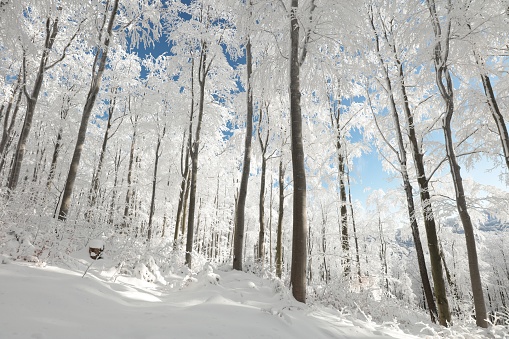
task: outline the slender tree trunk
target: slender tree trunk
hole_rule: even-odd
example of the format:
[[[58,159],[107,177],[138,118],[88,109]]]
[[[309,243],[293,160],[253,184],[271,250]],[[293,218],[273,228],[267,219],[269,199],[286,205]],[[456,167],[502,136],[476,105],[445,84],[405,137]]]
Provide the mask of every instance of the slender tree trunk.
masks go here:
[[[92,214],[93,207],[95,206],[99,191],[100,177],[102,173],[102,170],[107,149],[107,146],[109,138],[109,133],[111,129],[112,123],[112,119],[115,108],[116,101],[115,97],[108,110],[108,118],[105,132],[103,138],[99,159],[96,171],[93,175],[92,181],[88,197],[88,210],[86,213],[86,217],[87,221],[90,221]]]
[[[265,193],[266,169],[267,161],[264,155],[262,155],[262,167],[260,188],[259,201],[259,223],[260,229],[259,227],[258,248],[258,259],[262,266],[265,259],[265,207],[264,209],[265,201]]]
[[[179,194],[179,200],[178,204],[174,235],[174,245],[176,246],[177,244],[179,233],[180,224],[184,218],[182,218],[184,202],[184,198],[186,193],[187,182],[189,181],[189,140],[186,140],[186,133],[184,133],[183,142],[181,150],[181,173],[182,177],[181,182]]]
[[[118,174],[119,172],[121,161],[121,151],[120,148],[115,156],[114,167],[115,172],[114,177],[113,189],[112,194],[109,210],[108,223],[110,225],[114,225],[114,213],[116,205],[117,195]]]
[[[336,128],[336,141],[335,145],[338,159],[338,175],[340,194],[340,204],[341,226],[341,240],[343,255],[344,276],[348,276],[351,270],[350,257],[350,249],[348,229],[348,218],[347,205],[348,205],[346,193],[345,176],[345,157],[341,140],[342,139],[341,126],[339,125],[340,119],[340,112],[341,98],[338,98],[337,108],[335,111],[331,109],[331,122]]]
[[[7,106],[6,111],[4,118],[3,129],[2,137],[0,141],[0,172],[3,170],[5,162],[9,147],[13,140],[14,136],[13,132],[22,97],[22,90],[18,88],[18,95],[12,116],[9,121],[11,106],[10,104]]]
[[[24,122],[20,135],[15,154],[12,170],[9,177],[8,186],[9,191],[15,190],[18,183],[21,168],[34,115],[36,106],[43,82],[44,74],[47,69],[49,55],[59,30],[58,25],[58,18],[54,19],[53,23],[49,17],[46,20],[46,33],[45,42],[40,61],[39,66],[34,85],[34,86],[30,95],[26,88],[26,77],[27,79],[26,58],[25,53],[23,53],[23,77],[24,81],[23,90],[25,94],[27,102],[27,107],[25,115]]]
[[[175,246],[177,245],[178,235],[179,234],[178,230],[181,226],[181,233],[184,234],[185,228],[187,206],[187,202],[189,191],[191,177],[189,163],[192,145],[193,124],[194,114],[195,98],[194,89],[194,58],[191,58],[191,90],[190,88],[191,98],[189,118],[188,136],[186,145],[185,146],[185,162],[184,159],[184,153],[185,131],[184,134],[181,152],[181,172],[182,176],[181,187],[179,198],[179,203],[177,211],[176,226],[175,224],[174,242]]]
[[[96,55],[94,62],[93,70],[97,69],[97,73],[94,72],[91,84],[84,108],[77,139],[63,194],[61,207],[59,213],[58,220],[66,220],[68,215],[71,203],[73,190],[84,144],[90,116],[96,100],[100,87],[107,60],[107,56],[114,23],[118,8],[119,0],[114,0],[108,24],[105,38],[103,44],[99,46]]]
[[[353,206],[351,193],[350,176],[350,172],[348,171],[347,170],[346,174],[348,189],[348,201],[350,208],[350,212],[351,216],[353,233],[354,237],[354,241],[356,253],[356,262],[358,279],[359,283],[362,283],[362,276],[361,272],[360,255],[359,251],[358,238],[356,228],[356,224],[355,222]],[[347,166],[348,168],[348,163]]]
[[[277,277],[281,279],[282,275],[282,242],[283,228],[284,206],[284,202],[285,198],[284,191],[284,175],[283,160],[281,156],[279,164],[279,178],[278,182],[279,190],[279,195],[278,218],[277,231],[276,254],[276,273]]]
[[[401,165],[407,199],[407,204],[411,225],[412,232],[416,249],[421,279],[425,296],[430,312],[431,319],[434,323],[437,315],[441,325],[446,326],[451,320],[450,310],[447,298],[442,266],[439,253],[439,246],[434,216],[431,204],[428,183],[424,167],[423,155],[420,149],[417,138],[415,129],[413,116],[410,109],[404,79],[404,73],[402,64],[399,59],[395,44],[390,42],[385,34],[386,41],[391,48],[394,55],[398,73],[398,80],[396,83],[400,91],[403,98],[402,108],[405,114],[407,126],[407,133],[411,146],[415,169],[420,190],[420,197],[423,208],[424,221],[428,244],[434,289],[437,303],[435,304],[427,272],[418,228],[415,217],[415,209],[413,201],[413,196],[406,165],[406,151],[402,143],[402,138],[401,127],[397,128],[398,138],[398,144],[401,156],[400,163],[404,163],[404,167]],[[379,59],[385,74],[387,86],[390,92],[391,108],[393,112],[397,112],[391,83],[378,47]],[[399,119],[397,113],[393,113],[396,126],[400,126]],[[377,45],[379,36],[372,21],[372,27],[375,33]]]
[[[11,135],[14,124],[20,104],[22,97],[23,92],[21,88],[21,71],[19,72],[17,82],[13,90],[12,95],[6,107],[2,106],[2,113],[5,108],[5,115],[3,115],[3,121],[2,136],[0,140],[0,156],[3,156],[4,152],[6,148],[7,141]],[[16,98],[14,109],[12,117],[10,115],[14,101],[14,98]],[[17,98],[15,97],[17,93]]]
[[[269,223],[269,269],[273,270],[272,269],[273,257],[272,234],[272,220],[273,200],[273,181],[272,176],[271,174],[270,183],[270,197],[269,202],[269,219],[268,217]]]
[[[235,213],[235,235],[234,246],[233,269],[238,270],[242,270],[243,262],[244,231],[245,213],[246,198],[250,171],[252,138],[253,128],[253,99],[251,79],[252,69],[252,59],[250,38],[247,39],[246,50],[247,83],[246,90],[247,101],[246,130],[244,149],[243,167],[237,205],[237,209]]]
[[[268,143],[269,135],[269,130],[266,134],[264,139],[262,136],[261,125],[263,118],[263,110],[264,109],[260,108],[258,127],[257,131],[259,143],[262,155],[261,181],[260,185],[259,202],[259,236],[258,243],[259,243],[257,256],[261,264],[263,264],[265,257],[265,193],[266,179],[267,155],[266,155]],[[266,107],[268,114],[268,104]]]
[[[482,71],[480,75],[482,82],[486,98],[487,98],[487,103],[492,114],[492,116],[496,124],[497,128],[504,155],[506,166],[509,170],[509,135],[505,121],[504,117],[501,112],[499,108],[497,100],[495,96],[491,82],[490,77]],[[475,51],[474,54],[477,63],[483,70],[485,66],[481,59]]]
[[[204,110],[205,85],[210,66],[212,61],[207,62],[207,43],[202,42],[201,47],[198,76],[199,82],[199,91],[198,118],[194,141],[191,150],[191,180],[190,187],[188,224],[185,260],[186,265],[190,268],[192,268],[192,253],[194,241],[194,222],[196,206],[197,177],[198,167],[198,161],[200,137]]]
[[[487,328],[488,324],[486,320],[487,316],[481,279],[479,269],[478,259],[473,228],[472,222],[469,214],[463,185],[460,167],[455,154],[453,140],[451,125],[452,117],[454,113],[454,93],[452,79],[447,65],[449,50],[449,44],[451,24],[450,17],[448,19],[445,32],[443,32],[437,13],[434,0],[427,0],[435,36],[434,62],[435,66],[437,85],[446,107],[445,114],[443,121],[443,129],[445,140],[446,152],[455,189],[457,209],[465,232],[469,269],[477,326]],[[451,11],[452,4],[449,0],[448,7],[448,11]]]
[[[152,191],[150,207],[149,214],[148,228],[147,239],[150,243],[152,237],[153,229],[153,218],[155,210],[155,198],[156,192],[157,174],[159,158],[161,157],[160,150],[161,143],[166,131],[166,126],[164,126],[162,133],[158,138],[155,153],[155,158],[153,174],[152,183]]]
[[[123,228],[126,233],[127,229],[131,222],[131,215],[130,208],[132,195],[133,191],[132,186],[132,176],[134,161],[134,157],[136,137],[136,124],[133,124],[134,128],[132,136],[131,143],[129,159],[127,177],[127,189],[125,201],[123,220]]]

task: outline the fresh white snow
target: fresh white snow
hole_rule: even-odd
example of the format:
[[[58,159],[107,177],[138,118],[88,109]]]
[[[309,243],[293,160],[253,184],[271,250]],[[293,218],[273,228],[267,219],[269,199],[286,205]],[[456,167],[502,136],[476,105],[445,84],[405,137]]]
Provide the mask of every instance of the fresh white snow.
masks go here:
[[[85,257],[88,253],[84,251],[74,258],[67,258],[69,268],[56,267],[38,263],[22,263],[5,259],[0,266],[0,339],[70,339],[74,338],[103,339],[210,338],[307,338],[311,339],[328,338],[435,338],[424,324],[414,327],[414,334],[391,324],[376,324],[368,320],[360,320],[352,315],[319,305],[306,305],[296,302],[285,287],[267,279],[263,279],[253,274],[223,269],[215,269],[207,264],[201,272],[190,276],[179,272],[166,274],[163,282],[149,282],[132,276],[122,275],[105,260],[96,261],[82,279],[83,273],[92,259]]]

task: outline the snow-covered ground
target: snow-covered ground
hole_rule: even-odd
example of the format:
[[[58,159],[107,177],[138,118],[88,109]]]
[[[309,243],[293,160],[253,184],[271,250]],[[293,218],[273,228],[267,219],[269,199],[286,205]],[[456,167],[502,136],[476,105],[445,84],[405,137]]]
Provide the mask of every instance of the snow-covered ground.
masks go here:
[[[421,331],[425,326],[421,324],[413,329],[413,334],[389,324],[375,324],[324,306],[306,305],[296,302],[285,288],[278,288],[275,282],[260,278],[253,274],[206,266],[204,270],[191,277],[180,274],[169,274],[164,277],[165,284],[147,282],[143,280],[119,274],[116,270],[107,267],[107,260],[95,262],[86,275],[82,277],[89,261],[82,255],[71,265],[72,269],[32,263],[20,263],[4,259],[0,267],[0,339],[24,339],[33,338],[60,339],[85,338],[89,339],[140,338],[297,338],[398,338],[433,337],[428,330]]]

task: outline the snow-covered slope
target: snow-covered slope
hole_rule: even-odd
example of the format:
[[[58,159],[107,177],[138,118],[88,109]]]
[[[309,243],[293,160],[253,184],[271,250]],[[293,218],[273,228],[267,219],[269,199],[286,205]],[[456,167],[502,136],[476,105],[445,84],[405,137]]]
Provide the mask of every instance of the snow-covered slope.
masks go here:
[[[42,264],[13,262],[5,258],[0,265],[0,339],[71,339],[75,338],[100,339],[210,338],[304,338],[308,339],[331,338],[423,338],[458,337],[449,328],[439,333],[417,319],[413,325],[402,329],[393,323],[377,324],[368,320],[359,320],[354,315],[343,314],[336,310],[318,305],[305,305],[297,302],[291,297],[287,288],[273,281],[263,279],[253,274],[235,271],[229,269],[215,270],[207,263],[202,271],[191,276],[183,274],[167,274],[159,279],[165,282],[152,283],[132,276],[122,275],[104,259],[95,263],[83,278],[83,273],[91,259],[85,260],[86,253],[82,253],[78,258],[68,258],[69,269]],[[468,338],[481,338],[490,332],[469,333]],[[504,336],[490,335],[495,338]]]
[[[83,279],[83,273],[57,267],[9,262],[0,266],[0,339],[31,338],[66,339],[75,338],[100,339],[127,338],[364,338],[390,337],[407,338],[412,336],[391,328],[342,318],[337,311],[322,307],[312,307],[301,304],[289,297],[286,290],[277,291],[274,284],[251,274],[233,271],[213,271],[211,267],[191,278],[179,276],[168,277],[168,285],[148,283],[135,278],[120,276],[112,276],[112,272],[92,268]]]

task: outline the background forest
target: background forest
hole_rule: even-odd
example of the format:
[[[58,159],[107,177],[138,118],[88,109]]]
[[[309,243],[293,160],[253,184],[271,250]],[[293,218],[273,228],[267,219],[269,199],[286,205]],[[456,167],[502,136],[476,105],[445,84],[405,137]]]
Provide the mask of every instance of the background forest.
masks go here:
[[[360,1],[326,0],[88,0],[1,0],[0,5],[0,200],[0,252],[24,260],[66,263],[71,253],[87,247],[92,239],[103,239],[108,257],[117,262],[122,273],[154,280],[149,270],[156,265],[163,271],[186,270],[192,275],[208,263],[254,272],[271,279],[281,279],[299,302],[313,301],[342,308],[389,300],[395,310],[373,309],[374,316],[382,320],[398,308],[428,313],[431,320],[445,326],[460,321],[487,327],[490,323],[509,324],[509,204],[507,188],[509,169],[509,136],[506,125],[509,106],[509,0],[366,0]],[[465,174],[486,167],[476,178]]]

